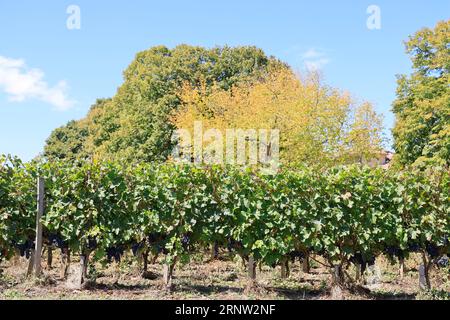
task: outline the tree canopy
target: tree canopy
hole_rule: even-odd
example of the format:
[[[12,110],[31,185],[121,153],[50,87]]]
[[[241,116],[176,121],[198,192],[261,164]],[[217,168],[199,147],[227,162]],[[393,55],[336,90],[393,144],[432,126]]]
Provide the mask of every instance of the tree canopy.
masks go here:
[[[266,56],[262,50],[252,46],[234,47],[218,47],[210,49],[186,45],[180,45],[172,49],[162,46],[155,47],[137,54],[134,60],[124,72],[124,82],[112,99],[100,100],[93,106],[85,119],[69,123],[53,132],[47,142],[44,154],[48,159],[75,158],[114,159],[124,161],[152,161],[165,160],[172,150],[171,138],[174,127],[169,121],[170,113],[179,106],[180,102],[177,92],[182,85],[187,82],[194,86],[204,83],[208,86],[214,83],[226,90],[238,82],[253,82],[261,77],[271,65],[286,66],[275,58]]]
[[[217,85],[210,88],[185,85],[180,96],[182,100],[182,107],[178,108],[173,118],[173,123],[180,129],[186,129],[193,135],[195,121],[201,121],[203,130],[216,129],[225,137],[228,129],[252,130],[251,129],[279,130],[280,140],[280,160],[285,165],[296,165],[300,163],[323,167],[339,164],[354,163],[367,163],[380,155],[382,142],[382,119],[373,109],[372,105],[366,102],[358,103],[346,92],[325,85],[316,71],[303,77],[298,77],[288,69],[279,69],[273,68],[259,82],[251,84],[237,84],[227,91]],[[184,149],[188,152],[193,150],[188,141]],[[230,143],[229,139],[218,139],[225,144]],[[204,146],[204,154],[208,153],[209,146]],[[213,145],[218,142],[213,140],[206,143]],[[256,133],[252,139],[259,140]],[[214,145],[211,152],[218,150]],[[223,151],[230,146],[222,147]],[[237,145],[231,146],[236,149]]]
[[[91,160],[114,160],[128,163],[133,162],[166,161],[171,154],[174,144],[173,133],[176,128],[190,128],[197,119],[203,121],[206,127],[221,129],[231,128],[254,129],[279,129],[281,136],[281,153],[285,164],[304,162],[312,164],[365,163],[378,155],[381,149],[381,120],[369,103],[357,104],[348,93],[325,85],[318,73],[311,73],[302,78],[296,76],[290,67],[273,57],[267,57],[262,50],[255,47],[218,47],[209,49],[181,44],[172,50],[161,45],[139,53],[124,73],[124,81],[113,98],[97,100],[84,119],[69,122],[66,126],[56,129],[47,141],[44,152],[46,159]],[[202,106],[209,110],[198,110]]]
[[[44,154],[47,159],[59,159],[63,160],[74,161],[78,159],[87,158],[87,154],[84,149],[85,144],[88,133],[87,127],[85,121],[76,121],[72,120],[62,127],[55,129],[47,140],[46,146],[44,148]]]
[[[395,140],[395,149],[398,154],[397,158],[401,165],[422,165],[430,163],[445,165],[450,165],[450,92],[449,88],[450,50],[450,20],[440,22],[432,29],[426,28],[419,31],[406,42],[406,51],[410,55],[413,66],[413,72],[410,76],[402,75],[398,77],[397,98],[393,105],[393,110],[396,116],[396,123],[393,133]]]

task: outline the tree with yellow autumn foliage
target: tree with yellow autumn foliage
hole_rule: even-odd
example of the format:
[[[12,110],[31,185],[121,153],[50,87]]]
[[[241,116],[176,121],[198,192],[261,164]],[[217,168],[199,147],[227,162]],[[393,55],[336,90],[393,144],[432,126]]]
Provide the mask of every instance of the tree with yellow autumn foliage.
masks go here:
[[[195,86],[186,83],[180,92],[181,106],[173,115],[172,120],[177,128],[187,130],[193,135],[195,121],[201,121],[203,130],[218,129],[225,137],[227,129],[258,130],[263,129],[270,130],[277,129],[280,133],[280,160],[285,165],[302,164],[324,166],[354,162],[365,163],[378,156],[381,150],[382,122],[370,103],[357,104],[349,94],[323,84],[319,73],[311,73],[303,77],[296,76],[291,70],[284,68],[274,68],[258,82],[235,85],[230,90],[224,90],[217,85],[209,86],[202,84]]]

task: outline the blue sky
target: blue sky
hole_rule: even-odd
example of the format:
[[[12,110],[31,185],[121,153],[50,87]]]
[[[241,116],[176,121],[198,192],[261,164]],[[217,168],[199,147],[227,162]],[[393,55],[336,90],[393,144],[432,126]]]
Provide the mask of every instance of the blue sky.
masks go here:
[[[181,43],[211,47],[218,45],[255,45],[287,62],[296,69],[303,69],[308,65],[319,65],[329,84],[350,91],[355,97],[373,102],[378,112],[384,113],[387,130],[393,126],[394,118],[390,111],[395,94],[396,82],[395,75],[410,72],[410,62],[404,51],[403,40],[422,27],[433,27],[437,21],[449,19],[450,0],[394,0],[375,0],[255,1],[149,1],[134,0],[130,1],[82,0],[63,1],[45,0],[38,1],[2,0],[0,4],[0,153],[12,153],[28,161],[41,152],[46,139],[52,130],[70,120],[82,118],[96,98],[111,97],[122,82],[122,72],[132,60],[137,52],[161,44],[171,47]],[[81,11],[81,30],[70,30],[66,28],[67,6],[78,5]],[[366,11],[369,5],[377,5],[381,10],[381,30],[369,30],[365,24],[369,16]]]

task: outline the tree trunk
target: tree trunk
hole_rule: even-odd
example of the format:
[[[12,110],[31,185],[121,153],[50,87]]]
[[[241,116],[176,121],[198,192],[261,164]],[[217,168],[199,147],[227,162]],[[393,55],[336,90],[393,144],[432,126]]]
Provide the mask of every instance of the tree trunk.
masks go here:
[[[148,249],[144,251],[141,256],[142,264],[141,274],[140,274],[142,278],[147,279],[152,279],[156,277],[153,273],[148,271],[148,261],[149,255],[150,253]]]
[[[81,284],[83,284],[87,281],[88,277],[88,269],[89,255],[90,253],[88,252],[84,252],[80,257],[80,264],[81,280]]]
[[[289,277],[290,273],[289,266],[289,260],[287,258],[283,258],[281,262],[281,278],[284,279],[290,278]]]
[[[420,289],[425,291],[430,289],[429,288],[426,273],[426,268],[424,264],[423,264],[419,266],[419,285]]]
[[[176,262],[175,260],[172,264],[168,264],[166,263],[164,264],[163,277],[164,284],[167,291],[171,291],[172,289],[173,283],[173,274]]]
[[[256,279],[256,268],[257,264],[253,256],[250,256],[248,262],[248,270],[249,286],[253,287],[255,283]]]
[[[419,268],[419,285],[421,290],[430,290],[431,288],[431,284],[429,276],[429,271],[431,264],[432,263],[429,263],[425,253],[422,253],[422,257],[423,263]]]
[[[147,250],[145,250],[142,254],[143,265],[142,270],[142,274],[146,274],[148,270],[148,261],[149,251]]]
[[[218,259],[219,255],[219,245],[217,241],[215,241],[211,246],[211,260],[213,261]]]
[[[28,267],[26,276],[28,277],[32,274],[34,265],[35,251],[34,249],[31,249],[31,253],[30,255]]]
[[[400,258],[399,261],[399,276],[401,281],[403,281],[404,277],[405,267],[405,262],[404,258]]]
[[[64,279],[67,277],[69,265],[70,265],[70,252],[68,248],[66,248],[61,250],[61,263],[60,276],[63,280]]]
[[[331,298],[334,300],[342,300],[343,298],[343,292],[342,294],[345,279],[344,278],[344,274],[341,265],[335,265],[332,271],[332,279]]]
[[[302,262],[302,271],[307,274],[311,273],[310,272],[310,267],[309,254],[306,254],[306,255]]]
[[[53,253],[53,248],[50,246],[48,246],[47,249],[47,267],[48,269],[52,269]]]
[[[13,258],[12,262],[13,266],[17,266],[19,265],[21,260],[20,261],[21,255],[20,257],[20,252],[21,251],[17,250],[16,251]]]
[[[355,280],[358,282],[360,282],[362,278],[362,268],[361,264],[357,263],[355,263]]]
[[[152,257],[151,262],[151,264],[156,264],[157,261],[159,256],[159,253],[157,253]]]
[[[244,256],[245,255],[240,255],[242,261],[242,265],[243,269],[248,270],[247,265],[248,257]]]

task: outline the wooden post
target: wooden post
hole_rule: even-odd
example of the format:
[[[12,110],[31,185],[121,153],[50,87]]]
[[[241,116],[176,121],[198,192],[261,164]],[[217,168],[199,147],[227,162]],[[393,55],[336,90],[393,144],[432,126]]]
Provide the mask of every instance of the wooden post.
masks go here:
[[[303,260],[302,265],[302,269],[303,273],[305,273],[309,274],[310,272],[310,267],[309,254],[306,254]]]
[[[44,179],[40,176],[37,181],[37,205],[36,228],[36,237],[35,246],[34,265],[35,277],[39,277],[42,271],[41,267],[42,249],[42,226],[41,219],[43,215],[44,211]]]

